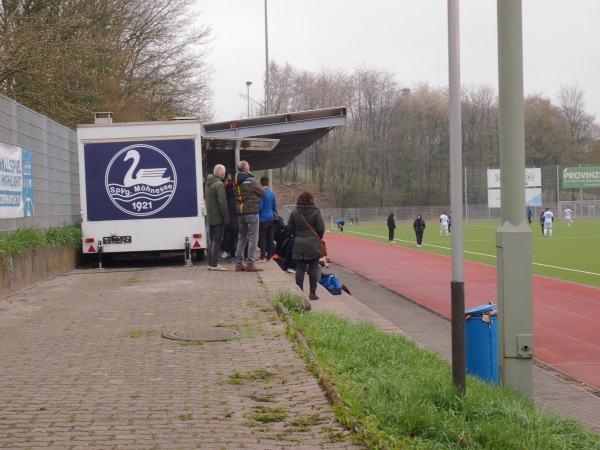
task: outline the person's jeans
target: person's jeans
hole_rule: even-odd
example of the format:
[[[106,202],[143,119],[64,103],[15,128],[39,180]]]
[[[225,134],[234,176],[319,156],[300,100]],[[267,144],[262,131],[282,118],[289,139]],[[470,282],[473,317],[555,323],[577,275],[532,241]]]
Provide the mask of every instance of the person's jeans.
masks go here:
[[[274,251],[274,247],[273,243],[274,237],[274,221],[269,221],[267,222],[260,222],[259,227],[259,237],[258,246],[260,249],[260,258],[272,258]]]
[[[218,265],[218,261],[221,243],[222,243],[225,224],[220,224],[216,225],[209,225],[209,258],[208,265],[211,267],[215,267]]]
[[[236,250],[237,245],[238,233],[238,220],[236,215],[232,220],[236,221],[235,222],[235,228],[231,228],[231,222],[226,226],[224,240],[222,246],[223,250],[227,253],[230,258],[234,258]]]
[[[254,259],[258,241],[259,222],[259,218],[258,214],[253,214],[251,215],[242,215],[238,216],[239,227],[238,238],[235,257],[236,257],[236,265],[242,265],[244,257],[244,250],[247,242],[248,244],[248,259],[247,266],[254,266]]]
[[[309,287],[310,291],[316,291],[318,281],[320,277],[321,271],[321,267],[318,259],[308,260],[304,260],[300,259],[295,261],[297,261],[297,265],[295,279],[297,285],[302,291],[303,289],[305,273],[308,267],[309,281]]]

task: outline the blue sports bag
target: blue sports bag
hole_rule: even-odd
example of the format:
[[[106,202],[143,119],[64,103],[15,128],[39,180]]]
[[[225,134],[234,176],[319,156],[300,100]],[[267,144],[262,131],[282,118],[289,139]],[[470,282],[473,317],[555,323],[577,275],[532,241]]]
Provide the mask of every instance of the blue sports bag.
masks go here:
[[[327,275],[322,277],[319,281],[320,284],[328,290],[331,294],[336,295],[341,295],[342,289],[337,276],[332,274],[333,275]]]

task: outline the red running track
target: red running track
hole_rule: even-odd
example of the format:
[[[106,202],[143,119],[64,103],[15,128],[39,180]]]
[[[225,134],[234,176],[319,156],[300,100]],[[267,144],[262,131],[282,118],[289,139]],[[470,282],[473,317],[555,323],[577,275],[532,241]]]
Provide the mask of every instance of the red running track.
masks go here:
[[[558,370],[600,389],[600,289],[587,286],[534,275],[533,283],[534,343],[535,358]],[[332,232],[326,235],[329,256],[333,261],[357,273],[434,310],[448,317],[451,315],[451,295],[450,288],[452,276],[451,258],[416,249],[404,248]],[[464,269],[465,285],[465,309],[490,302],[497,303],[497,282],[496,267],[465,261]]]

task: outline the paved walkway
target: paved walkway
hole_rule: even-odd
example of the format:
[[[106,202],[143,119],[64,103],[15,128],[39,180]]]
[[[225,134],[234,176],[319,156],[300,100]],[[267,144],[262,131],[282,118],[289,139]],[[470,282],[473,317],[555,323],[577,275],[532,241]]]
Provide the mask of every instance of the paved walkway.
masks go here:
[[[109,449],[182,449],[195,448],[228,449],[238,448],[253,449],[361,449],[345,440],[347,433],[334,417],[332,410],[317,382],[284,333],[284,327],[268,300],[281,288],[296,290],[286,274],[273,264],[261,274],[207,271],[205,265],[160,267],[79,270],[43,283],[0,301],[0,448]],[[160,337],[170,331],[196,332],[212,331],[228,328],[239,333],[239,337],[226,342],[184,343]]]
[[[204,264],[189,267],[173,266],[79,270],[37,285],[0,301],[0,448],[111,449],[238,448],[349,449],[360,448],[343,439],[349,435],[336,420],[320,387],[283,332],[283,325],[268,301],[281,289],[298,293],[292,275],[283,272],[273,263],[266,263],[262,273],[208,272]],[[343,282],[347,283],[355,295],[332,296],[319,287],[320,300],[312,303],[314,310],[328,310],[353,320],[370,320],[388,332],[404,332],[426,347],[436,348],[447,357],[449,323],[342,267],[335,268]],[[600,400],[536,367],[535,390],[538,404],[583,421],[593,430],[600,432]],[[213,332],[224,328],[238,332],[239,336],[226,342],[184,343],[160,337],[164,332]]]

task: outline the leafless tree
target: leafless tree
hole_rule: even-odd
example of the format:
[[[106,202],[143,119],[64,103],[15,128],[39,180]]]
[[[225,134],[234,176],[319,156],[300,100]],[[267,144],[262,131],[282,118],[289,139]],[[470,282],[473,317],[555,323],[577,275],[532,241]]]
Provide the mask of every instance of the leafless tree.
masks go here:
[[[365,184],[367,175],[364,169],[368,160],[368,137],[351,131],[340,130],[333,135],[324,145],[325,151],[331,155],[327,159],[327,177],[331,185],[336,201],[337,206],[341,208],[349,207],[354,205],[358,194]]]
[[[211,92],[208,82],[210,73],[201,56],[207,51],[210,35],[210,27],[195,28],[189,25],[188,12],[193,0],[50,0],[42,2],[31,0],[4,0],[0,7],[0,92],[68,126],[90,120],[92,110],[113,110],[117,120],[161,119],[175,115],[194,114],[210,121],[212,115]]]
[[[499,165],[498,117],[498,103],[494,88],[484,85],[475,87],[464,87],[462,95],[462,127],[463,161],[465,166],[478,167],[493,167]]]
[[[533,94],[526,97],[525,102],[525,147],[526,161],[528,165],[536,166],[571,163],[577,163],[581,161],[581,147],[577,146],[570,133],[569,124],[559,107],[553,105],[550,99],[539,94]]]
[[[391,175],[388,170],[387,158],[390,132],[394,115],[402,99],[402,92],[396,81],[393,73],[389,71],[383,71],[361,67],[352,76],[352,89],[351,94],[348,98],[348,107],[351,118],[351,125],[354,131],[368,136],[369,153],[371,154],[367,169],[371,175],[368,179],[371,188],[378,188],[380,193],[388,186],[388,181]]]
[[[569,130],[571,135],[578,145],[585,146],[593,136],[594,130],[594,117],[585,111],[584,91],[576,84],[568,86],[561,86],[557,95],[560,105],[560,109],[567,121],[569,126]]]

